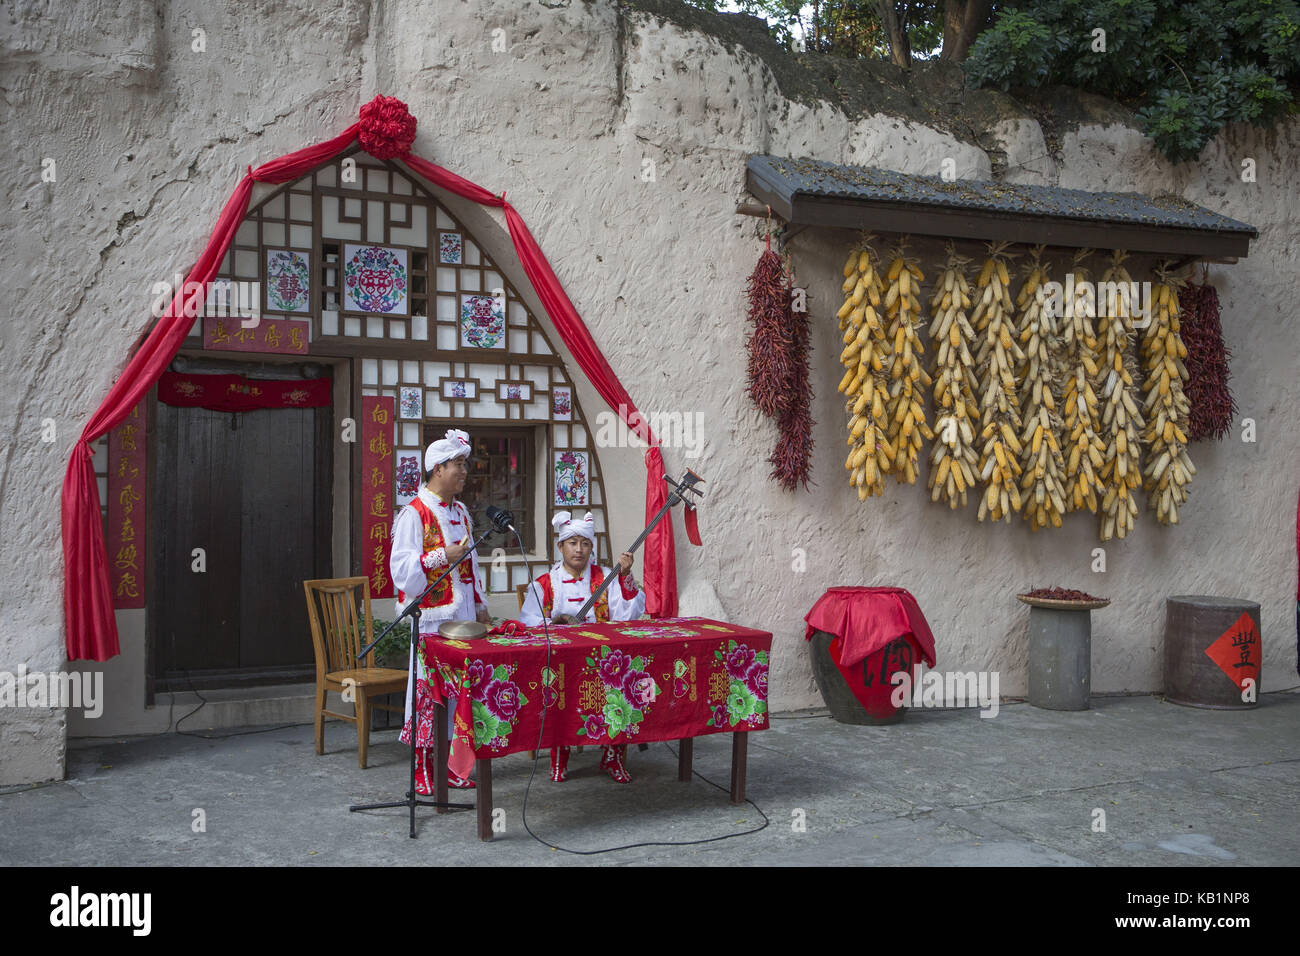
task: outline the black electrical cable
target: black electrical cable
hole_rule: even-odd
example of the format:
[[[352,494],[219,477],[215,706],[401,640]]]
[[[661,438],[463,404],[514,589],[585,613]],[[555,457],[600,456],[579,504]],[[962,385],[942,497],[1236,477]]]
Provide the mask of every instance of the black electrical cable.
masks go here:
[[[188,671],[184,671],[185,675],[191,691],[199,698],[199,705],[175,722],[175,733],[179,735],[211,740],[270,732],[304,725],[306,724],[285,724],[252,730],[238,731],[222,734],[204,734],[184,731],[180,730],[180,724],[186,719],[194,715],[206,705],[207,701],[198,691],[192,680],[192,674]],[[170,695],[171,699],[169,703],[169,727],[173,713],[175,694],[174,690]]]
[[[575,850],[552,843],[538,836],[529,826],[527,820],[527,805],[538,762],[541,758],[546,710],[545,695],[545,685],[543,685],[542,702],[542,716],[532,769],[524,791],[522,821],[526,832],[536,841],[552,849],[576,855],[594,855],[636,848],[659,846],[690,846],[710,843],[760,832],[770,824],[769,818],[752,799],[746,798],[745,802],[754,807],[764,821],[762,825],[746,831],[697,840],[683,841],[660,841],[636,843],[594,850]],[[542,620],[547,649],[546,670],[550,670],[551,656],[551,644],[546,615],[543,607]],[[516,539],[528,570],[530,588],[536,586],[531,571],[531,565],[519,534],[515,531]],[[693,770],[693,774],[716,788],[729,793],[729,789],[714,782]],[[664,742],[671,753],[676,754],[668,744]]]

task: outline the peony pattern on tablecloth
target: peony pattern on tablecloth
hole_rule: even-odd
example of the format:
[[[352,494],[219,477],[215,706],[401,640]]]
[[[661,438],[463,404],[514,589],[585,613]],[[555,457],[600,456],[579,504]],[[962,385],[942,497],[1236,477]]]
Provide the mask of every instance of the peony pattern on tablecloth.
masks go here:
[[[721,662],[729,679],[728,693],[725,702],[716,704],[708,725],[720,728],[734,728],[739,725],[758,726],[765,723],[767,711],[769,655],[764,649],[756,651],[743,644],[731,639],[725,652],[719,650],[714,652],[715,659]]]
[[[515,669],[514,665],[487,665],[480,658],[467,665],[463,686],[469,691],[472,702],[472,721],[475,748],[486,746],[493,750],[504,750],[508,745],[514,722],[529,701],[522,693],[518,685],[510,679]]]
[[[604,689],[604,700],[599,709],[578,707],[582,725],[576,732],[594,742],[616,742],[621,734],[625,739],[635,736],[661,689],[648,672],[653,655],[634,655],[603,645],[599,651],[586,658],[588,672],[598,677]]]

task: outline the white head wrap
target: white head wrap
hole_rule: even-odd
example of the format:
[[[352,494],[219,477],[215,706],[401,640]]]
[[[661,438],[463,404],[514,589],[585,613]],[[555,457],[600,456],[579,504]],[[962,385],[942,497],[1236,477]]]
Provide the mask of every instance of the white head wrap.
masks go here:
[[[585,537],[595,545],[595,539],[594,520],[591,512],[587,512],[581,521],[574,520],[570,512],[563,511],[555,514],[552,520],[552,524],[557,536],[557,543],[564,541],[568,538],[581,535]]]
[[[462,456],[468,457],[471,451],[468,434],[464,431],[456,429],[450,429],[445,433],[445,437],[430,444],[427,449],[424,458],[424,468],[426,472],[430,472],[438,465]]]

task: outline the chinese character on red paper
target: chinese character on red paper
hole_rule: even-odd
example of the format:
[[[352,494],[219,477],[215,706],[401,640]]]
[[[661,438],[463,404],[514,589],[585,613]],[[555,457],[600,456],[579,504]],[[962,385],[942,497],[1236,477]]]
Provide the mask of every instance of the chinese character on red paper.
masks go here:
[[[125,544],[118,552],[114,561],[116,569],[123,570],[129,568],[138,571],[137,560],[137,552],[133,544]]]

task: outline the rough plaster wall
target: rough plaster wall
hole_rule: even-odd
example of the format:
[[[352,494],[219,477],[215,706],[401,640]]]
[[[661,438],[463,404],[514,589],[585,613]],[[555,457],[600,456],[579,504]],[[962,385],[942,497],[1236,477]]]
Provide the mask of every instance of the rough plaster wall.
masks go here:
[[[1295,297],[1296,192],[1285,185],[1300,156],[1300,123],[1269,133],[1232,128],[1197,163],[1171,167],[1131,128],[1087,124],[1064,136],[1058,156],[1048,158],[1036,123],[1018,118],[983,130],[990,154],[948,134],[880,113],[851,120],[834,107],[787,101],[758,57],[643,13],[619,14],[612,2],[412,0],[378,3],[190,3],[82,3],[72,16],[26,5],[6,15],[1,73],[10,142],[27,143],[0,237],[10,310],[0,331],[0,415],[15,435],[0,461],[0,567],[29,569],[0,581],[0,669],[56,669],[62,662],[58,488],[74,438],[99,403],[148,317],[148,283],[193,261],[243,168],[337,133],[377,91],[403,98],[421,122],[416,151],[492,190],[508,190],[615,370],[643,410],[705,415],[704,457],[666,448],[669,472],[691,465],[708,479],[704,549],[678,548],[683,613],[718,614],[774,630],[773,705],[778,709],[818,704],[802,642],[802,615],[828,584],[901,584],[915,592],[935,629],[941,668],[1000,669],[1003,693],[1024,693],[1027,612],[1011,596],[1025,586],[1061,583],[1109,595],[1113,606],[1094,616],[1094,690],[1158,689],[1164,596],[1207,591],[1262,601],[1266,688],[1291,684],[1295,451],[1278,412],[1296,405],[1294,335],[1284,325]],[[990,527],[930,504],[921,487],[896,487],[860,506],[845,484],[834,314],[847,233],[805,232],[793,242],[796,270],[812,296],[816,490],[788,496],[765,478],[774,429],[744,398],[743,285],[758,253],[755,222],[735,215],[746,157],[753,152],[802,155],[930,173],[951,156],[961,176],[989,177],[993,152],[1005,154],[1009,178],[1096,189],[1174,191],[1261,228],[1250,260],[1216,269],[1241,412],[1258,421],[1259,443],[1194,447],[1199,471],[1181,528],[1160,529],[1145,515],[1128,541],[1110,543],[1106,576],[1089,573],[1096,522],[1078,515],[1061,532],[1032,535],[1023,524]],[[61,776],[64,726],[61,713],[0,711],[0,785]],[[636,450],[602,451],[616,546],[640,530],[644,473]],[[1241,185],[1235,174],[1242,156],[1256,157],[1260,183]],[[58,184],[39,182],[43,156],[58,159]],[[584,382],[578,392],[590,418],[604,407]],[[40,419],[58,422],[58,441],[40,443]],[[794,547],[807,550],[807,572],[790,573]],[[508,249],[502,232],[482,237],[499,257]],[[207,52],[191,51],[193,28],[206,30]],[[654,161],[654,182],[642,181],[643,159]],[[496,28],[506,50],[491,50]]]

